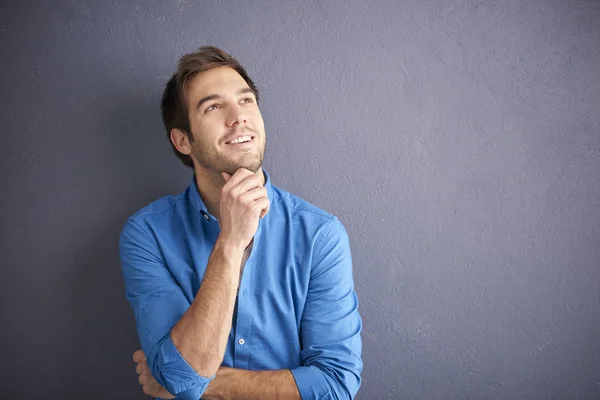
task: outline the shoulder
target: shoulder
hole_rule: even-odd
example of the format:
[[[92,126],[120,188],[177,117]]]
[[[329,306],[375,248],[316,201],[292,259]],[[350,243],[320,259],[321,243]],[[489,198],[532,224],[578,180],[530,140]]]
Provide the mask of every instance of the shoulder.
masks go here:
[[[145,231],[152,231],[155,227],[167,225],[176,217],[181,208],[185,207],[186,200],[189,189],[189,187],[181,193],[177,195],[168,195],[158,199],[141,208],[128,218],[124,228],[126,231],[129,227],[134,226]]]
[[[273,185],[273,204],[282,208],[299,216],[311,217],[324,222],[337,220],[337,217],[328,212],[289,192]]]
[[[273,197],[271,207],[275,207],[292,222],[293,225],[311,233],[316,236],[333,236],[346,235],[345,229],[338,217],[283,189],[273,186]]]

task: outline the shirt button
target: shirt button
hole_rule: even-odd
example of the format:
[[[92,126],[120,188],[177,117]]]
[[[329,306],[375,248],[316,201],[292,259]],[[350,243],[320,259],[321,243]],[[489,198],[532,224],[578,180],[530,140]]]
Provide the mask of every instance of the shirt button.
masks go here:
[[[204,218],[207,220],[211,219],[210,218],[207,214],[203,214]]]
[[[241,337],[238,341],[239,345],[243,345],[245,344],[245,340],[242,338]]]

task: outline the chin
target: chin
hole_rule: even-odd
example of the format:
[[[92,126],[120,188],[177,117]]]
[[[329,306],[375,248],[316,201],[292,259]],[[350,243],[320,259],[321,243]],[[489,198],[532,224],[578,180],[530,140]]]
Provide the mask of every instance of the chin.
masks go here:
[[[251,172],[255,173],[261,168],[262,164],[262,160],[254,159],[246,159],[236,163],[234,162],[232,166],[233,172],[240,168],[244,168],[250,170]]]
[[[217,172],[223,171],[228,173],[232,175],[239,169],[242,168],[249,170],[254,173],[256,173],[261,167],[261,165],[251,164],[239,164],[235,165],[231,165],[225,166]]]
[[[250,165],[240,165],[236,170],[240,168],[244,168],[249,170],[254,173],[256,173],[261,167],[261,165],[252,164]]]

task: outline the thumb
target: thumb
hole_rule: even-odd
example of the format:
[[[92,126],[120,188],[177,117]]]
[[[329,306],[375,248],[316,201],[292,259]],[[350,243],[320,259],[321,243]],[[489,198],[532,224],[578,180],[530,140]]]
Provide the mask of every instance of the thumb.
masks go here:
[[[227,182],[228,182],[232,175],[224,171],[221,172],[221,173],[226,183]]]

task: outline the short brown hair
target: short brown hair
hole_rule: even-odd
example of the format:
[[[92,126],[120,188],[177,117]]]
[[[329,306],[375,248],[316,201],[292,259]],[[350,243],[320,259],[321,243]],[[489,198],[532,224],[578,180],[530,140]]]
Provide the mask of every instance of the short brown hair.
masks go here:
[[[221,49],[211,46],[204,46],[194,53],[186,54],[180,58],[177,71],[167,83],[162,95],[161,108],[163,122],[167,132],[167,136],[174,152],[186,166],[193,168],[193,163],[190,157],[179,152],[170,140],[170,133],[172,129],[179,129],[186,134],[189,140],[193,142],[188,112],[186,84],[200,73],[218,67],[229,67],[237,72],[254,92],[258,104],[258,90],[254,82],[250,79],[245,70],[237,60]]]

